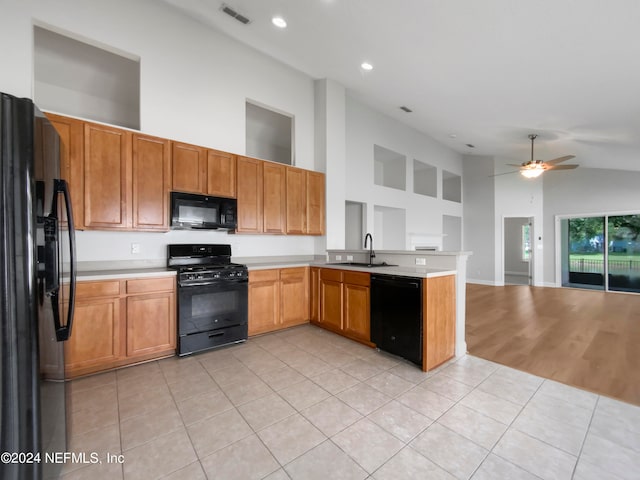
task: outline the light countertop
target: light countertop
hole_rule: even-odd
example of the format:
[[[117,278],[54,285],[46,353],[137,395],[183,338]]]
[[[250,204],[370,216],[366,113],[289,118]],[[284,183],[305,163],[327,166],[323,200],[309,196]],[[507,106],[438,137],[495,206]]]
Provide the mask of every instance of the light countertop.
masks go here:
[[[248,271],[257,270],[311,266],[363,272],[375,274],[383,274],[407,276],[421,278],[429,278],[441,276],[453,275],[457,274],[455,270],[430,268],[413,266],[398,266],[362,267],[351,265],[343,265],[319,261],[295,262],[280,261],[274,262],[248,263]]]
[[[133,268],[131,269],[97,270],[91,271],[78,271],[76,278],[78,282],[122,279],[141,278],[148,278],[172,276],[176,276],[176,271],[168,268]]]
[[[278,260],[274,261],[262,261],[254,263],[247,263],[249,271],[313,266],[327,268],[356,271],[374,274],[384,274],[406,276],[421,278],[429,278],[456,274],[456,270],[431,268],[416,266],[397,266],[363,267],[351,265],[342,265],[313,260]],[[151,278],[177,275],[175,270],[166,268],[123,268],[110,270],[93,270],[77,272],[77,282],[140,278]]]

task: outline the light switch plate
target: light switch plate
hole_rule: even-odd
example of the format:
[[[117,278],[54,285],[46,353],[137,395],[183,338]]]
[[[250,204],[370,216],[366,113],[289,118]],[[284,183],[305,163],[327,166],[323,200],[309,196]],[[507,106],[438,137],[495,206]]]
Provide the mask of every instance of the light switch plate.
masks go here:
[[[426,264],[426,258],[416,258],[415,260],[415,264],[425,266]]]
[[[337,261],[341,261],[342,260],[342,256],[340,255],[336,255],[336,259]]]
[[[131,243],[131,253],[134,254],[139,254],[140,252],[140,244],[138,243]]]
[[[347,261],[353,261],[353,255],[347,255]]]

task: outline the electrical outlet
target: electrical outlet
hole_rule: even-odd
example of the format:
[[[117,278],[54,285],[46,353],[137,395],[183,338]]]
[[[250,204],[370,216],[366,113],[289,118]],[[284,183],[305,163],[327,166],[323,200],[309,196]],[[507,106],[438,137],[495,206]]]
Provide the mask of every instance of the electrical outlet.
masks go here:
[[[138,243],[131,243],[131,253],[134,254],[139,254],[140,252],[140,244]]]
[[[426,258],[416,258],[415,260],[415,264],[425,266],[426,264]]]
[[[342,255],[336,255],[336,261],[341,261],[342,259]]]
[[[347,261],[352,261],[354,260],[353,255],[347,255]]]

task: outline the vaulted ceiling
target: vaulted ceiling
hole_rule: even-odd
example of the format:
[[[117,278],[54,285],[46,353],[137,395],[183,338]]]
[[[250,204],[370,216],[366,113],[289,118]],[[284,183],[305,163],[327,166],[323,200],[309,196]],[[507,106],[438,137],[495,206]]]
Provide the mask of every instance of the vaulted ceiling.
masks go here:
[[[586,167],[640,170],[640,0],[538,0],[529,2],[501,0],[227,0],[228,5],[252,21],[245,26],[221,11],[222,0],[163,0],[199,21],[315,78],[331,78],[343,84],[354,97],[465,154],[494,155],[515,163],[529,160],[529,133],[537,133],[536,157],[544,160],[568,154],[576,155],[574,162]],[[270,23],[273,15],[281,15],[289,25],[283,30]],[[365,60],[373,65],[373,71],[365,72],[359,66]],[[404,113],[399,106],[409,107],[413,113]]]

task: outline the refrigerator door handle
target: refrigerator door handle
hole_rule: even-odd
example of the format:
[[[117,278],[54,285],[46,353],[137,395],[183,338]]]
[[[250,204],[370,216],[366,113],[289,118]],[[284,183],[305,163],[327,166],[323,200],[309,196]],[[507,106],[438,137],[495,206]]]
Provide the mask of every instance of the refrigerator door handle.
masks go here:
[[[60,320],[60,308],[59,301],[60,287],[63,283],[61,277],[58,282],[59,287],[50,293],[56,335],[57,341],[65,341],[69,339],[71,335],[75,305],[76,283],[76,261],[75,238],[75,230],[70,196],[67,182],[63,179],[54,179],[52,210],[49,217],[57,219],[58,211],[58,202],[59,194],[62,194],[64,198],[68,232],[69,236],[69,248],[70,252],[69,265],[69,293],[66,324],[62,324]],[[58,276],[61,275],[62,270],[59,264],[56,267]],[[60,260],[60,256],[58,256],[58,264]]]

